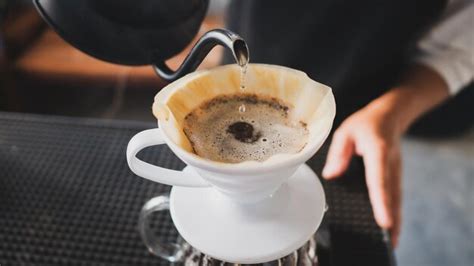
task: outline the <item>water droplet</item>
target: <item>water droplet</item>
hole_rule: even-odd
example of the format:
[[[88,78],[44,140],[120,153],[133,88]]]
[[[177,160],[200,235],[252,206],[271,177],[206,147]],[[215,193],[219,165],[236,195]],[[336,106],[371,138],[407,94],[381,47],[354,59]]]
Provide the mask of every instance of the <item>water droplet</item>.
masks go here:
[[[246,78],[247,68],[247,64],[245,64],[240,67],[241,72],[241,76],[240,85],[241,93],[243,93],[246,87]]]
[[[240,93],[244,94],[246,86],[246,76],[248,61],[246,60],[242,63],[244,64],[240,64],[239,63],[241,72],[240,79]],[[243,113],[244,111],[245,113],[245,106],[243,103],[239,108],[239,112]]]

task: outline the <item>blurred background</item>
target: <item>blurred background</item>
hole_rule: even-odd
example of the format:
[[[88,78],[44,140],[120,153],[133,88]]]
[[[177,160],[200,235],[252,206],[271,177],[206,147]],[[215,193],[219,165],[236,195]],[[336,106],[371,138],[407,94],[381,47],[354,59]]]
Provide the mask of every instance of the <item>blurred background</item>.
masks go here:
[[[62,115],[141,120],[148,121],[154,120],[150,110],[154,95],[166,84],[156,76],[151,66],[133,67],[116,65],[101,61],[83,53],[71,46],[59,37],[41,18],[30,1],[12,1],[0,0],[1,6],[0,65],[1,76],[0,103],[0,110]],[[215,1],[209,9],[207,17],[202,26],[198,36],[211,29],[224,26],[222,13],[225,8],[226,1]],[[203,63],[200,68],[209,68],[219,63],[222,50],[216,47]],[[187,49],[167,62],[171,68],[177,68],[191,48],[191,43]]]
[[[68,116],[149,121],[156,121],[150,112],[154,95],[166,84],[156,76],[151,66],[133,67],[116,65],[97,60],[77,50],[64,41],[46,25],[29,1],[12,1],[0,0],[0,111],[21,112]],[[403,140],[404,186],[403,226],[400,245],[396,252],[399,265],[474,265],[474,143],[473,116],[474,91],[472,87],[463,91],[453,100],[427,115],[411,129],[410,134]],[[227,0],[216,0],[212,2],[198,36],[213,28],[224,27]],[[199,68],[208,68],[218,65],[223,51],[217,46]],[[192,45],[167,63],[173,68],[177,68]]]

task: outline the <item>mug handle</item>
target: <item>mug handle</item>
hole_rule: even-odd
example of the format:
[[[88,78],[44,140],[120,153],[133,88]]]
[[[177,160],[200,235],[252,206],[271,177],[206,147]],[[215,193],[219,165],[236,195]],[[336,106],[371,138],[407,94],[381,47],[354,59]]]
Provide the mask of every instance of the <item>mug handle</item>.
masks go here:
[[[138,159],[136,156],[138,152],[147,147],[151,146],[164,144],[165,142],[162,136],[162,131],[158,128],[141,131],[134,136],[129,142],[127,148],[127,161],[130,168],[136,175],[143,177],[155,182],[173,186],[200,187],[206,187],[210,186],[207,182],[197,175],[186,174],[181,171],[173,170],[157,166]]]
[[[149,219],[150,215],[156,212],[161,211],[169,211],[169,195],[160,195],[149,200],[143,207],[140,213],[139,218],[138,226],[141,238],[147,248],[149,252],[166,260],[173,263],[182,261],[184,255],[186,251],[186,246],[182,242],[181,244],[175,243],[164,243],[160,242],[158,238],[154,235],[150,227]]]

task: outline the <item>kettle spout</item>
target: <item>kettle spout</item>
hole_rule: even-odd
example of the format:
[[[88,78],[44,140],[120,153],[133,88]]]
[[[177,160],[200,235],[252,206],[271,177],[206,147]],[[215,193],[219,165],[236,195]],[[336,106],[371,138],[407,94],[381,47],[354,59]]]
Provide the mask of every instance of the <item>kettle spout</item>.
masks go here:
[[[247,45],[243,38],[229,30],[223,29],[214,29],[204,34],[198,41],[192,49],[179,68],[175,71],[172,70],[167,66],[165,62],[161,62],[157,63],[153,66],[155,71],[160,77],[169,82],[171,82],[197,69],[197,68],[210,51],[217,45],[222,45],[231,51],[238,65],[242,66],[247,64],[249,61],[249,53]]]
[[[248,64],[249,60],[249,53],[247,45],[245,41],[239,36],[239,39],[236,39],[233,43],[232,53],[233,55],[235,60],[239,66],[243,66]]]

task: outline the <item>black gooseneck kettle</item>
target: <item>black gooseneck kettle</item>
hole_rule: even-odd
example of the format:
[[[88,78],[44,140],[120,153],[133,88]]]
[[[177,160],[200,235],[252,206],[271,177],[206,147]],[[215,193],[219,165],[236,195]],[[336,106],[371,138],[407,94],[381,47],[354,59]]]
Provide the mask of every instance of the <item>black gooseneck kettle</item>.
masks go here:
[[[114,63],[126,65],[152,65],[158,75],[167,81],[173,81],[196,69],[212,48],[217,45],[222,45],[231,50],[238,64],[243,65],[247,63],[249,58],[248,48],[244,40],[236,34],[226,29],[215,29],[204,34],[193,48],[182,64],[176,71],[171,70],[164,61],[179,53],[189,44],[197,33],[207,10],[209,0],[70,0],[33,0],[36,8],[47,23],[65,40],[83,52],[100,59]]]

